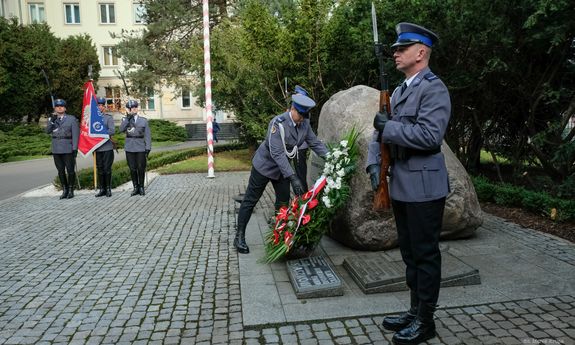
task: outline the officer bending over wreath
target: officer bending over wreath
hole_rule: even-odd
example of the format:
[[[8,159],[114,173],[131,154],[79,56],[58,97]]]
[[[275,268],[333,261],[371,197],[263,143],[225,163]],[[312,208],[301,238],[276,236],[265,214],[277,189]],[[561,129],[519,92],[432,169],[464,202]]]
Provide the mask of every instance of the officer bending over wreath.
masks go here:
[[[252,168],[247,188],[239,210],[236,235],[234,241],[234,245],[239,253],[249,253],[249,248],[245,241],[245,231],[253,210],[263,193],[267,185],[271,181],[275,192],[276,198],[275,206],[276,210],[289,203],[290,192],[289,188],[291,183],[294,193],[299,196],[303,195],[306,191],[290,164],[290,160],[296,159],[299,147],[305,142],[320,157],[324,158],[328,152],[327,148],[316,136],[311,129],[309,121],[305,121],[309,116],[309,112],[316,104],[310,97],[300,94],[293,94],[291,108],[286,112],[273,118],[270,122],[266,137],[257,150],[252,161]]]

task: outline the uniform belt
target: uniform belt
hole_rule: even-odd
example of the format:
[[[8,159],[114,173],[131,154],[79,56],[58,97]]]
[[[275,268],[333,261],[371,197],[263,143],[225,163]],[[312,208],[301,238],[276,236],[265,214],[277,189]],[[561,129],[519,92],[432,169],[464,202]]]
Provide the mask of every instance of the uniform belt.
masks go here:
[[[407,157],[416,156],[426,156],[436,154],[441,152],[441,147],[437,147],[437,148],[429,150],[421,150],[409,148],[405,148]]]
[[[129,135],[126,137],[131,138],[144,138],[144,136],[131,136]]]

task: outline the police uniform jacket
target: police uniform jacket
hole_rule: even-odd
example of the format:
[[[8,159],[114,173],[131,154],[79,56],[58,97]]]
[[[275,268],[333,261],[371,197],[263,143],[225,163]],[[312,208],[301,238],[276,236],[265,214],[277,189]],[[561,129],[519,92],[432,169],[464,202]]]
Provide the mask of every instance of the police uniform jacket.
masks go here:
[[[391,98],[392,118],[386,124],[382,134],[384,142],[397,145],[406,155],[401,159],[395,159],[390,170],[390,195],[392,199],[405,202],[422,202],[434,200],[447,196],[450,190],[447,170],[444,156],[440,149],[447,127],[451,111],[451,103],[447,88],[442,81],[427,68],[417,74],[405,91],[400,95],[399,87],[394,91]],[[367,165],[380,164],[380,145],[375,141],[380,132],[374,131],[374,140],[369,144]]]
[[[328,152],[327,148],[317,137],[313,132],[309,121],[304,121],[298,126],[297,131],[289,111],[273,118],[269,125],[265,140],[260,145],[252,161],[254,168],[261,174],[271,179],[277,180],[281,177],[287,178],[295,173],[290,164],[286,151],[291,152],[295,146],[300,147],[303,143],[307,143],[312,150],[320,156],[325,156]],[[284,130],[285,147],[281,137],[281,126]]]
[[[120,132],[126,132],[126,138],[124,148],[125,152],[144,152],[147,150],[151,150],[151,132],[146,118],[139,115],[130,121],[129,121],[127,117],[123,117],[120,127]]]
[[[102,113],[103,119],[103,125],[107,130],[107,134],[111,137],[115,132],[115,128],[114,121],[112,115],[108,114],[109,113],[104,113],[103,115]],[[110,151],[113,150],[113,146],[110,138],[105,143],[98,147],[96,150],[98,152]]]
[[[60,120],[59,116],[53,123],[50,118],[46,128],[46,133],[50,134],[52,138],[52,154],[71,154],[73,151],[78,149],[79,131],[79,126],[78,121],[74,115],[65,114]]]

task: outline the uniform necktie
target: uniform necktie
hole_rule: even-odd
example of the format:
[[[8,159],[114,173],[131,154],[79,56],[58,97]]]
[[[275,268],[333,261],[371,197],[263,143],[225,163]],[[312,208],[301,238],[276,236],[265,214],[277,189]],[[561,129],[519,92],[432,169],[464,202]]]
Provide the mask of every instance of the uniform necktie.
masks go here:
[[[401,96],[405,91],[407,87],[407,86],[406,82],[403,82],[401,86],[400,95]]]

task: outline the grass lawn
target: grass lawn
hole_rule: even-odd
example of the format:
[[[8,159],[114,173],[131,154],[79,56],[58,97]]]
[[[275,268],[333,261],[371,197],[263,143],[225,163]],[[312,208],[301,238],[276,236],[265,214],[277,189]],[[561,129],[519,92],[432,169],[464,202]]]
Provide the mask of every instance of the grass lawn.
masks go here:
[[[241,149],[243,150],[225,151],[214,155],[215,171],[245,171],[251,169],[251,161],[252,157],[249,153],[248,149]],[[186,160],[161,167],[156,170],[161,174],[199,173],[203,172],[207,172],[207,153],[200,156],[196,156]]]

